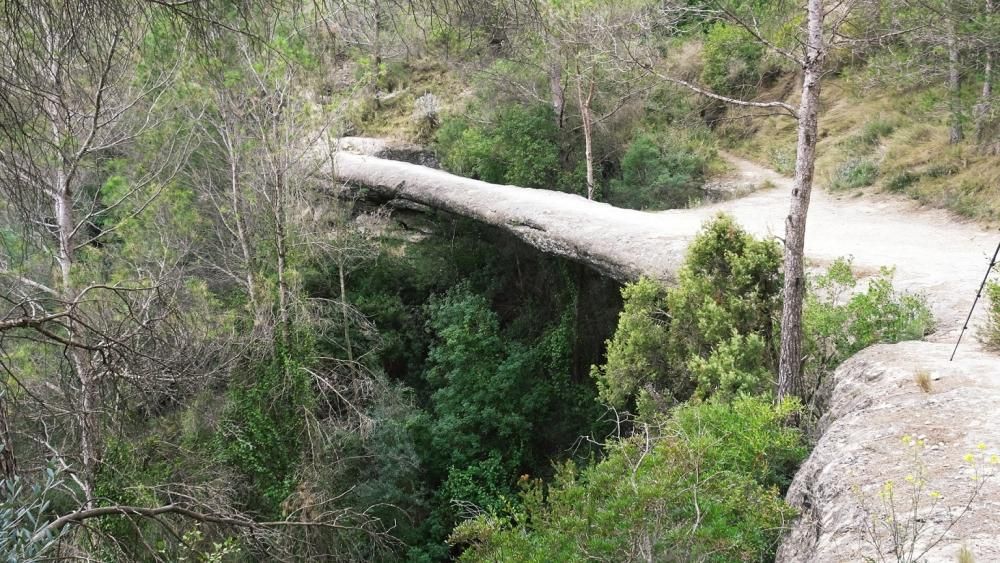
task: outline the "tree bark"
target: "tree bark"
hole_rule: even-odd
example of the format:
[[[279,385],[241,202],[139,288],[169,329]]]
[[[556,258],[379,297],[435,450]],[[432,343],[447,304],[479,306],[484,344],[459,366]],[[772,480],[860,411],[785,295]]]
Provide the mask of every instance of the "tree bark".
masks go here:
[[[984,80],[979,102],[976,107],[975,114],[976,137],[977,141],[981,143],[986,141],[986,127],[989,116],[992,103],[993,53],[992,45],[987,45],[985,49],[984,58]],[[992,14],[994,9],[993,0],[987,0],[986,7],[987,14]]]
[[[961,95],[960,89],[961,85],[960,76],[960,55],[954,21],[952,22],[948,34],[947,44],[949,56],[948,73],[948,80],[949,100],[951,119],[949,138],[949,143],[954,144],[961,142],[964,136],[962,126]]]
[[[345,344],[348,361],[353,367],[354,361],[351,338],[350,337],[350,322],[349,307],[346,295],[346,288],[345,271],[343,257],[340,257],[338,261],[338,270],[340,290],[341,305],[341,309],[344,326],[344,332]]]
[[[778,401],[789,396],[802,396],[802,311],[805,293],[804,259],[803,258],[807,216],[813,184],[816,153],[821,82],[826,53],[822,32],[824,15],[822,0],[809,0],[807,7],[807,23],[808,27],[807,52],[803,67],[804,72],[800,107],[798,111],[798,135],[795,174],[789,212],[785,224],[784,273],[784,295],[781,325],[781,335],[777,395]]]
[[[585,143],[586,178],[587,196],[588,200],[594,200],[595,183],[594,174],[592,140],[592,117],[591,106],[595,85],[594,80],[589,80],[589,87],[585,96],[582,84],[584,78],[578,73],[576,83]]]
[[[279,173],[277,180],[274,212],[275,226],[276,269],[278,283],[279,315],[280,332],[282,344],[287,348],[290,342],[290,337],[289,290],[287,276],[287,266],[286,191],[284,171],[282,169]]]
[[[548,67],[548,74],[552,107],[554,111],[556,124],[559,129],[563,128],[565,99],[565,91],[562,82],[562,68],[558,61],[550,61]]]
[[[16,462],[10,430],[6,405],[6,393],[0,393],[0,481],[15,479],[17,471]],[[0,500],[2,500],[4,495],[4,489],[0,486]]]

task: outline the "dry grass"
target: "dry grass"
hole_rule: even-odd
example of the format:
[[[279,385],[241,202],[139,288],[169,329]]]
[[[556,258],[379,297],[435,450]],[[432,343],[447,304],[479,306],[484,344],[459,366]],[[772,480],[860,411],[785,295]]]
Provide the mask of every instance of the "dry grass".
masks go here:
[[[916,384],[921,391],[928,394],[932,392],[932,379],[930,373],[925,370],[920,370],[915,373],[914,379]]]
[[[842,79],[830,79],[824,85],[817,162],[817,179],[824,187],[843,178],[846,163],[869,160],[878,166],[872,185],[874,189],[905,194],[927,205],[948,209],[960,215],[988,224],[1000,223],[1000,158],[981,153],[972,142],[948,145],[948,118],[943,89],[939,86],[903,94],[855,93]],[[734,146],[735,152],[780,170],[794,154],[796,123],[790,118],[771,117],[758,120],[738,131],[727,131],[733,137],[742,137]],[[762,94],[762,100],[789,91],[776,85],[772,91]],[[873,137],[869,134],[878,123],[892,125]],[[793,87],[784,101],[796,105],[796,93]],[[972,135],[971,124],[966,134]]]
[[[972,552],[967,546],[963,545],[957,555],[956,560],[957,563],[975,563],[975,558]]]

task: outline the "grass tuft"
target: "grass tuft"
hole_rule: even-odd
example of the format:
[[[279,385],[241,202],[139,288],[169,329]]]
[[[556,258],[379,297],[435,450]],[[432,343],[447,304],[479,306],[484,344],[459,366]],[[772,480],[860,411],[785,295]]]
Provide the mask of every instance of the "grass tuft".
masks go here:
[[[932,379],[930,373],[926,370],[920,370],[915,373],[915,382],[921,391],[928,394],[932,392]]]

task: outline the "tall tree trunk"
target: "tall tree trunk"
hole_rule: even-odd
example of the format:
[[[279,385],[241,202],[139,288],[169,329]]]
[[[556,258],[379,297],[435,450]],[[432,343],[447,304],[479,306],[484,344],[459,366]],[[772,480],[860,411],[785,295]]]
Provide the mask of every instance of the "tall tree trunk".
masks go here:
[[[986,137],[987,122],[989,118],[992,104],[993,52],[993,45],[988,45],[985,47],[984,60],[984,80],[979,102],[976,107],[975,114],[976,140],[981,143],[987,141]],[[987,0],[986,7],[987,15],[992,14],[994,9],[993,0]]]
[[[371,88],[374,102],[376,109],[381,109],[381,102],[379,92],[379,80],[381,72],[382,58],[381,40],[382,18],[381,3],[377,1],[372,5],[375,11],[374,16],[373,45],[373,58],[374,64]]]
[[[960,55],[954,21],[952,22],[948,33],[947,43],[949,56],[948,73],[949,102],[951,118],[949,141],[952,145],[958,143],[964,138],[962,126],[960,67]]]
[[[70,317],[67,323],[67,355],[79,384],[79,402],[77,415],[80,434],[80,450],[83,469],[81,481],[87,501],[86,506],[91,508],[93,501],[92,486],[99,459],[99,401],[96,376],[90,364],[88,352],[84,349],[78,324]],[[56,173],[54,207],[58,244],[57,261],[60,272],[60,298],[70,307],[78,298],[72,277],[74,258],[74,244],[75,224],[72,211],[72,192],[62,166]]]
[[[354,361],[351,338],[350,337],[349,306],[347,300],[346,294],[345,271],[343,257],[338,260],[338,268],[342,314],[344,326],[344,334],[346,351],[349,363],[353,366]]]
[[[245,266],[245,281],[255,326],[256,328],[261,322],[261,308],[256,291],[253,274],[253,261],[242,211],[240,188],[238,155],[236,147],[231,144],[228,138],[226,138],[227,147],[230,163],[230,196],[232,205],[237,236]]]
[[[798,111],[798,136],[795,175],[790,204],[790,210],[785,222],[784,275],[784,295],[781,325],[781,336],[777,394],[778,400],[788,396],[802,396],[802,342],[803,338],[802,311],[805,293],[804,258],[804,246],[807,216],[813,184],[816,153],[821,82],[826,53],[822,32],[824,15],[822,0],[808,0],[807,12],[808,38],[806,58],[803,67],[804,72],[800,107]]]
[[[16,461],[14,453],[12,437],[10,430],[6,405],[6,392],[0,392],[0,481],[9,480],[13,480],[17,474]],[[4,499],[4,488],[0,486],[0,500]]]
[[[282,169],[277,176],[274,214],[275,230],[276,270],[278,281],[278,288],[279,326],[281,343],[287,348],[290,342],[290,336],[289,289],[287,277],[287,259],[286,196],[285,175]]]
[[[586,178],[587,192],[587,198],[593,201],[595,186],[592,143],[592,116],[591,107],[595,84],[593,80],[590,80],[588,90],[585,96],[582,83],[583,77],[578,73],[576,83],[585,143]]]
[[[563,128],[565,99],[565,92],[562,81],[562,68],[557,60],[549,61],[548,68],[548,74],[552,107],[554,111],[556,124],[559,129]]]

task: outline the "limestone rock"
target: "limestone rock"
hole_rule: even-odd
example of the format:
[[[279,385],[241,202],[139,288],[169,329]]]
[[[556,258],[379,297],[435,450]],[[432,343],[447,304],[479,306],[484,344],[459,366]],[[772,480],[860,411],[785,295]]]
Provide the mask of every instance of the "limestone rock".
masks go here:
[[[952,343],[920,341],[870,347],[850,359],[836,371],[828,411],[820,421],[821,439],[795,477],[786,499],[801,512],[779,549],[777,561],[783,563],[864,561],[868,556],[881,561],[864,531],[866,522],[876,511],[862,509],[863,504],[880,504],[879,491],[886,481],[893,480],[899,521],[913,517],[905,510],[910,498],[907,475],[921,475],[901,439],[905,434],[925,442],[922,457],[927,484],[916,517],[926,525],[916,543],[916,553],[929,549],[920,561],[953,563],[964,544],[974,555],[976,561],[1000,561],[1000,475],[986,478],[979,493],[961,518],[954,520],[968,502],[976,487],[970,464],[962,460],[968,452],[988,458],[984,467],[988,473],[999,468],[988,463],[989,454],[1000,453],[1000,382],[996,357],[979,349],[975,342],[964,343],[953,363],[948,361]],[[925,370],[933,382],[930,393],[922,392],[914,377]],[[932,510],[930,492],[938,491],[943,497]],[[980,442],[988,446],[983,452],[977,448]],[[886,552],[887,560],[896,561],[896,557]]]

